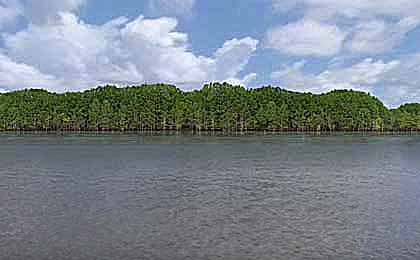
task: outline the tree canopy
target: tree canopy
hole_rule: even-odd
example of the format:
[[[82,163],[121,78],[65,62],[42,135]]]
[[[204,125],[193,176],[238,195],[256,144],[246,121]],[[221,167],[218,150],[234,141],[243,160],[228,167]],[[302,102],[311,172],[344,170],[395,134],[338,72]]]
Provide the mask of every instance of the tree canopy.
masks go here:
[[[57,94],[42,90],[30,89],[0,94],[0,130],[5,131],[35,130],[40,131],[154,131],[162,130],[233,131],[267,130],[276,131],[377,131],[393,130],[400,131],[420,130],[420,104],[406,104],[397,109],[389,110],[380,100],[366,93],[352,90],[337,90],[324,94],[299,93],[269,86],[251,90],[240,86],[233,86],[226,83],[213,83],[205,85],[201,90],[185,92],[172,85],[159,84],[120,88],[113,86],[105,86],[83,92],[76,92]]]

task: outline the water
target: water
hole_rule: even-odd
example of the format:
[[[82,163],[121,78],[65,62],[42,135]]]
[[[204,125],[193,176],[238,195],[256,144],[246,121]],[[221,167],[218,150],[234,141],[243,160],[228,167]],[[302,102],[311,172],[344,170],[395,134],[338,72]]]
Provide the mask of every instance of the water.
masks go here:
[[[420,259],[420,136],[320,136],[290,135],[233,137],[149,136],[100,135],[96,136],[23,136],[2,134],[0,138],[0,259],[190,259]]]

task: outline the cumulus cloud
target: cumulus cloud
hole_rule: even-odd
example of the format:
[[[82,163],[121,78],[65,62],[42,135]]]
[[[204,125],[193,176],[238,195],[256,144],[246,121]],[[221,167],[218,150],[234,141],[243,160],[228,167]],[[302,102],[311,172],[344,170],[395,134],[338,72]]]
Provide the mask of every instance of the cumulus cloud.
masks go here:
[[[149,9],[152,14],[159,15],[165,15],[180,16],[191,15],[195,4],[195,0],[149,0]]]
[[[189,48],[188,35],[184,33],[176,31],[177,20],[173,18],[146,19],[142,15],[132,20],[122,17],[101,25],[86,24],[77,17],[74,13],[60,12],[57,19],[53,22],[39,23],[30,23],[27,28],[16,33],[4,34],[4,40],[3,59],[12,64],[21,71],[29,71],[21,77],[17,72],[13,77],[14,82],[4,80],[0,82],[0,87],[9,90],[19,88],[39,86],[57,91],[86,89],[99,84],[113,83],[118,84],[140,84],[146,82],[188,83],[188,87],[199,87],[201,82],[226,80],[234,82],[243,82],[248,81],[254,77],[238,78],[238,74],[242,71],[252,54],[256,49],[258,41],[248,37],[243,39],[235,39],[228,41],[210,57],[196,56]],[[7,66],[3,66],[3,73],[7,73]],[[59,82],[63,88],[56,89]],[[39,46],[49,46],[43,48]]]
[[[317,22],[317,21],[304,19],[295,23],[291,23],[286,25],[273,28],[267,32],[267,47],[278,50],[284,53],[293,55],[302,56],[310,55],[315,56],[331,56],[336,54],[341,51],[342,44],[345,38],[346,34],[340,31],[340,29],[336,26]]]
[[[399,44],[404,38],[407,33],[415,28],[420,24],[420,20],[414,17],[406,17],[396,23],[388,23],[382,20],[374,20],[366,22],[362,22],[355,27],[354,31],[347,40],[346,45],[347,50],[353,53],[364,53],[373,54],[382,53],[391,50]]]
[[[346,0],[273,0],[273,6],[276,12],[289,12],[294,10],[301,15],[300,20],[281,27],[277,27],[276,30],[283,33],[274,38],[271,47],[289,55],[302,56],[327,53],[324,42],[331,41],[331,34],[319,34],[316,29],[303,33],[302,26],[296,26],[309,20],[320,25],[334,26],[345,36],[335,43],[335,48],[329,54],[336,60],[342,60],[342,57],[360,57],[385,53],[394,49],[406,38],[407,34],[419,26],[420,22],[420,1],[411,0],[354,1]],[[319,73],[308,73],[304,61],[285,66],[281,69],[272,73],[271,78],[285,87],[296,90],[319,93],[337,89],[355,89],[370,92],[380,97],[390,106],[396,106],[404,102],[420,100],[420,81],[418,77],[420,70],[419,54],[414,54],[397,58],[388,62],[366,58],[359,62],[350,65],[347,61],[338,65],[330,66],[325,70]],[[298,38],[311,39],[311,31],[320,38],[315,41],[307,41],[304,49],[309,51],[296,51],[296,41],[288,40]],[[267,35],[268,39],[273,32],[269,31]]]
[[[420,2],[416,0],[384,0],[378,1],[356,0],[273,0],[273,6],[278,11],[289,11],[290,9],[299,7],[305,9],[307,14],[315,19],[319,19],[330,18],[338,16],[344,16],[350,18],[371,18],[380,15],[394,16],[395,17],[420,16]]]
[[[324,42],[328,42],[331,38],[332,33],[325,33],[329,31],[326,26],[336,26],[336,30],[342,32],[346,32],[348,36],[344,38],[345,46],[339,44],[341,38],[336,38],[334,51],[341,50],[351,54],[376,54],[385,52],[391,50],[400,44],[408,33],[420,24],[420,1],[416,0],[391,0],[373,1],[329,0],[273,0],[273,5],[275,10],[281,12],[290,11],[298,8],[303,15],[300,21],[289,24],[285,26],[275,28],[274,31],[280,32],[277,37],[272,37],[274,44],[269,45],[282,51],[296,56],[307,55],[307,52],[289,51],[294,48],[295,41],[287,41],[280,37],[286,37],[299,38],[298,44],[306,39],[306,35],[300,35],[304,32],[308,34],[309,39],[319,31],[324,32],[319,35],[317,41],[305,41],[305,49],[311,49],[316,53],[325,53]],[[312,31],[308,30],[303,30],[305,21],[313,21],[314,28]],[[272,29],[267,34],[269,38],[273,33]],[[323,31],[320,26],[324,27]]]
[[[83,4],[85,4],[86,0],[36,0],[38,1],[30,0],[21,0],[23,3],[25,16],[33,23],[43,23],[54,22],[60,19],[59,13],[61,13],[77,11]]]
[[[2,25],[15,21],[17,17],[21,16],[26,18],[29,23],[41,24],[46,23],[52,23],[60,20],[60,13],[71,12],[76,12],[79,8],[85,4],[87,0],[37,0],[38,1],[30,0],[0,0],[0,30]]]
[[[366,91],[370,91],[371,87],[383,80],[386,74],[400,65],[400,62],[396,60],[386,63],[380,60],[376,61],[372,59],[368,58],[360,62],[347,67],[330,68],[318,74],[305,73],[303,70],[305,65],[304,61],[295,63],[290,66],[286,66],[280,70],[272,73],[271,78],[279,82],[283,85],[296,90],[310,91],[316,93],[321,93],[337,89],[356,89]]]
[[[420,1],[414,0],[353,1],[347,0],[273,0],[273,6],[276,12],[288,12],[293,11],[302,16],[296,21],[267,32],[267,38],[271,40],[270,47],[286,54],[297,56],[332,56],[330,64],[325,70],[318,73],[311,73],[308,65],[303,61],[284,66],[271,74],[271,79],[284,87],[294,90],[321,93],[336,89],[354,89],[370,92],[379,97],[390,107],[394,107],[406,102],[414,102],[420,100],[420,80],[418,76],[420,72],[420,54],[412,54],[396,57],[392,60],[386,62],[380,59],[373,59],[368,57],[395,50],[401,44],[410,32],[420,25]],[[315,26],[311,29],[303,30],[305,21],[311,21],[319,27],[332,26],[337,30],[328,30],[340,32],[339,37],[331,37],[332,33],[320,33],[321,29]],[[360,60],[354,64],[353,60]]]
[[[0,89],[3,92],[11,88],[16,89],[20,88],[24,86],[31,86],[35,88],[42,88],[48,86],[52,89],[54,89],[54,86],[59,84],[59,82],[55,77],[50,75],[46,75],[42,73],[37,69],[28,65],[22,63],[18,63],[12,60],[8,57],[0,53],[0,86],[5,87]]]
[[[242,71],[247,64],[252,54],[257,49],[258,41],[250,37],[244,38],[239,40],[235,38],[224,43],[223,47],[219,48],[214,55],[216,63],[216,70],[215,74],[220,78],[233,78]]]
[[[0,30],[2,29],[7,25],[15,21],[15,20],[22,12],[22,7],[18,1],[16,0],[0,0]]]
[[[257,74],[255,73],[252,73],[248,74],[242,78],[235,78],[237,77],[228,78],[222,81],[224,82],[231,83],[229,84],[235,85],[248,86],[249,83],[257,79]]]
[[[418,76],[420,72],[420,54],[417,54],[396,60],[392,60],[388,62],[367,58],[360,62],[347,66],[331,67],[317,74],[309,73],[305,73],[304,69],[305,65],[304,61],[292,64],[272,73],[271,78],[284,87],[297,91],[309,91],[315,93],[322,93],[336,89],[354,89],[369,92],[378,96],[390,107],[394,107],[399,105],[404,102],[416,101],[420,99],[420,90],[418,87],[420,83]]]
[[[27,87],[42,87],[60,91],[85,89],[100,84],[112,83],[117,84],[138,84],[146,82],[158,82],[181,83],[187,88],[197,87],[208,81],[227,81],[243,84],[256,77],[253,73],[242,78],[238,77],[256,48],[258,41],[250,38],[228,40],[215,54],[208,57],[196,55],[189,49],[188,34],[176,31],[178,19],[163,17],[156,19],[145,19],[142,15],[132,20],[122,17],[101,25],[88,24],[79,19],[76,12],[87,0],[65,0],[61,1],[49,0],[34,1],[30,0],[0,0],[0,26],[15,19],[19,16],[26,17],[29,22],[27,27],[15,33],[3,33],[4,47],[1,51],[3,79],[0,83],[0,88],[10,90]],[[187,13],[192,11],[194,0],[150,0],[150,6],[164,12],[175,14]]]

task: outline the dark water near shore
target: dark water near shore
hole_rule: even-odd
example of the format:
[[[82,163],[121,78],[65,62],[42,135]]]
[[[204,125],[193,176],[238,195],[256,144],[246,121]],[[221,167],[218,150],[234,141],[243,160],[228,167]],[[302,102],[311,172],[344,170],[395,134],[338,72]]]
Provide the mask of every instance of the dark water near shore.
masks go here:
[[[62,136],[4,135],[0,136],[0,259],[169,259],[399,259],[420,259],[420,136],[323,136],[287,135],[234,137],[138,136],[134,135]]]

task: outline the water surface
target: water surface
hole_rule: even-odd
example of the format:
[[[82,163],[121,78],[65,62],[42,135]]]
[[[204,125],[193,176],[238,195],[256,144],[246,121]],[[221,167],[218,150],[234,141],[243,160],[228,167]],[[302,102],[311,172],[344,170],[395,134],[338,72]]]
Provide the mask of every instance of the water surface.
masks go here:
[[[355,135],[325,136],[291,135],[228,137],[109,135],[82,136],[78,135],[4,135],[0,136],[0,259],[193,259],[420,259],[420,136],[369,136]]]

